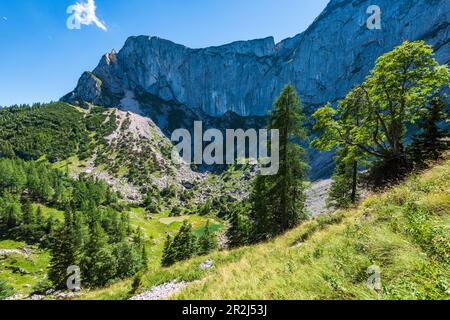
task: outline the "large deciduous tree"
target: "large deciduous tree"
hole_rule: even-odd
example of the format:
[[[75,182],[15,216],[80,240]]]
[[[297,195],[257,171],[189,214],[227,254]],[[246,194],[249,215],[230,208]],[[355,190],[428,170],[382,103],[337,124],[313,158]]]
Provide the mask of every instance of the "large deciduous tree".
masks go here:
[[[346,147],[360,151],[364,157],[377,160],[371,171],[371,179],[374,186],[403,177],[410,170],[405,144],[406,130],[407,126],[415,124],[420,118],[432,98],[439,94],[449,82],[449,71],[447,66],[440,66],[434,58],[432,47],[421,41],[412,42],[406,41],[392,51],[385,54],[378,59],[374,68],[363,84],[356,87],[339,103],[337,109],[333,109],[330,104],[318,110],[314,115],[316,121],[315,128],[321,135],[312,143],[316,148],[324,150]]]

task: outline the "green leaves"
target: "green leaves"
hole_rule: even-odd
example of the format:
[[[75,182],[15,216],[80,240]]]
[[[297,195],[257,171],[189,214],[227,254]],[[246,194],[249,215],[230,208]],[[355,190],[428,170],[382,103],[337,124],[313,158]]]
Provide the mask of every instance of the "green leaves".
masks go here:
[[[320,135],[313,141],[312,146],[320,150],[329,151],[336,147],[346,146],[359,148],[361,152],[370,157],[385,158],[397,157],[404,154],[404,148],[406,129],[406,125],[416,123],[430,99],[439,93],[443,88],[449,84],[450,74],[447,66],[439,66],[433,56],[433,48],[422,41],[412,42],[406,41],[392,51],[385,54],[378,59],[375,67],[362,85],[356,86],[338,105],[335,111],[329,103],[313,115],[316,121],[313,129]]]

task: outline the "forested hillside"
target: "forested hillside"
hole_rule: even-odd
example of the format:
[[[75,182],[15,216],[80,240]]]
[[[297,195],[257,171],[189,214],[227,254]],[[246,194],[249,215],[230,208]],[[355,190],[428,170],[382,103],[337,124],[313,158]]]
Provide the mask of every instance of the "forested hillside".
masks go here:
[[[183,281],[187,283],[182,291],[176,290],[172,293],[174,299],[342,299],[450,299],[449,272],[450,232],[449,228],[450,198],[448,193],[450,177],[450,161],[446,160],[420,174],[411,175],[407,181],[388,191],[370,195],[359,207],[348,210],[340,210],[332,214],[318,217],[274,240],[254,246],[247,246],[229,251],[223,251],[175,265],[167,269],[153,268],[143,277],[139,293],[148,288],[173,281]],[[118,283],[105,289],[88,293],[83,299],[125,299],[130,297],[131,281]],[[208,260],[214,261],[211,268],[203,269],[202,265]]]
[[[227,167],[209,171],[187,163],[178,163],[172,159],[173,145],[151,119],[129,112],[83,103],[84,108],[61,103],[3,108],[0,114],[0,298],[30,299],[91,298],[140,299],[191,298],[294,299],[298,298],[329,299],[446,299],[449,295],[449,223],[448,100],[446,94],[450,80],[448,67],[437,62],[432,47],[423,41],[406,42],[380,57],[368,77],[336,103],[331,101],[308,117],[296,88],[288,83],[280,93],[267,119],[266,128],[279,131],[279,152],[278,171],[263,176],[264,163],[253,164],[249,159]],[[319,152],[335,152],[333,176],[314,197],[310,191],[316,187],[308,178],[309,162],[306,146]],[[424,173],[431,165],[436,167]]]

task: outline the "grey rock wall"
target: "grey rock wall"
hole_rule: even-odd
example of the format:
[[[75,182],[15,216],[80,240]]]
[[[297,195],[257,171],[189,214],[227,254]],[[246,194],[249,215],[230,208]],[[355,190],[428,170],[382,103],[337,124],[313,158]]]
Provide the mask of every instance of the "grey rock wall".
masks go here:
[[[450,0],[332,0],[323,12],[306,31],[294,37],[275,44],[273,38],[237,42],[217,47],[193,49],[156,37],[142,36],[130,37],[120,51],[106,54],[92,73],[84,73],[74,91],[65,96],[63,100],[73,103],[85,101],[108,106],[120,106],[122,100],[130,92],[145,92],[163,100],[199,109],[212,116],[219,116],[231,111],[244,116],[266,114],[284,85],[291,82],[295,85],[306,105],[311,109],[342,97],[355,85],[363,81],[379,56],[405,41],[422,39],[433,45],[440,63],[448,63],[450,59]],[[369,30],[366,25],[368,7],[375,4],[382,9],[382,30]]]

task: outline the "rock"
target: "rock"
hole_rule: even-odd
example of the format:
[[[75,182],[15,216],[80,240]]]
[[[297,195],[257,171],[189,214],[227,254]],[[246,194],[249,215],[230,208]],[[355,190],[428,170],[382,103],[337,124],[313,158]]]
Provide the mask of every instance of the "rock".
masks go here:
[[[25,255],[28,255],[32,253],[32,249],[28,248],[23,248],[22,251]]]
[[[19,273],[22,275],[26,275],[31,274],[31,273],[22,268],[18,268],[17,272],[18,270],[18,274]]]
[[[203,263],[200,266],[200,267],[203,271],[208,269],[212,268],[214,264],[213,260],[209,259],[207,260]]]
[[[22,294],[18,294],[14,295],[5,299],[6,300],[12,301],[21,300],[25,298],[26,298],[26,296]]]
[[[16,254],[17,255],[24,255],[24,252],[20,250],[14,249],[0,249],[0,256],[7,256]]]
[[[190,190],[194,188],[196,186],[192,183],[187,181],[183,181],[182,184],[185,189]]]
[[[435,46],[437,60],[444,65],[450,61],[450,45],[448,41],[450,14],[450,2],[446,0],[427,0],[405,1],[378,0],[376,4],[382,9],[382,30],[369,30],[365,24],[370,15],[366,13],[368,7],[373,4],[371,0],[331,0],[325,9],[306,31],[276,44],[272,37],[248,41],[240,41],[217,47],[193,49],[156,37],[142,36],[130,37],[119,53],[113,52],[104,56],[93,72],[87,72],[82,75],[75,90],[62,99],[69,102],[81,100],[108,106],[118,105],[124,99],[130,100],[130,91],[149,94],[157,101],[175,101],[190,108],[198,108],[210,115],[219,116],[231,111],[239,115],[265,115],[273,103],[274,99],[289,81],[297,88],[308,110],[344,96],[354,85],[362,81],[374,65],[377,58],[405,40],[423,39]]]
[[[166,299],[178,292],[189,284],[183,281],[181,282],[174,281],[153,287],[148,291],[136,296],[131,298],[130,300],[142,300],[140,301],[161,300]]]
[[[81,293],[73,292],[55,292],[54,295],[57,299],[68,299],[77,297],[82,295]]]

